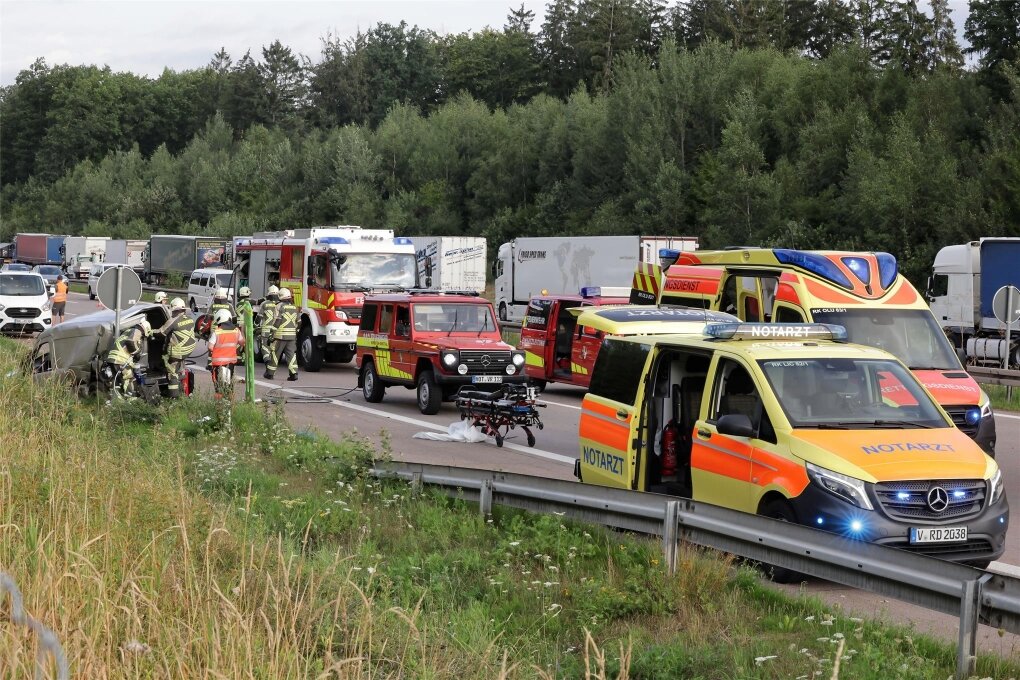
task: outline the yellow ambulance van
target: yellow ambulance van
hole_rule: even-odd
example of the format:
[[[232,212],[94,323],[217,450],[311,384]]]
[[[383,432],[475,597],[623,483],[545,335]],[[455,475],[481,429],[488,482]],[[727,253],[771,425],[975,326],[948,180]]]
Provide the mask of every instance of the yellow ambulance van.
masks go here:
[[[671,494],[807,525],[862,540],[982,566],[1002,555],[1009,517],[1001,473],[995,461],[959,429],[905,365],[884,350],[845,342],[847,330],[831,324],[707,323],[699,333],[622,337],[606,336],[597,359],[579,423],[580,452],[574,471],[583,483]],[[892,380],[902,387],[893,400],[883,388]]]
[[[748,322],[800,323],[813,322],[843,325],[852,342],[884,349],[904,362],[961,429],[991,455],[995,456],[995,424],[990,399],[966,371],[924,299],[899,271],[895,257],[887,253],[789,250],[748,248],[717,251],[675,252],[675,264],[667,268],[661,281],[658,300],[661,305],[700,306],[731,313]],[[893,400],[904,391],[901,385],[891,381],[882,387]]]

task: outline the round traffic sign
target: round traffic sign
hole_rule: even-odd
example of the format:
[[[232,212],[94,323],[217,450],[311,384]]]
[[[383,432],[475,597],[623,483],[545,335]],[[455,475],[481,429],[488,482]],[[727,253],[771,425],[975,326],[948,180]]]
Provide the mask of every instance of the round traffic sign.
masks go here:
[[[118,309],[123,310],[140,301],[142,292],[142,284],[137,274],[130,267],[120,267],[110,268],[101,275],[96,285],[97,295],[104,306],[110,309]],[[119,289],[120,293],[118,297],[118,277],[120,278]]]
[[[992,305],[993,313],[996,319],[1002,323],[1007,324],[1012,324],[1020,320],[1020,290],[1016,286],[1006,285],[999,288],[994,295]]]

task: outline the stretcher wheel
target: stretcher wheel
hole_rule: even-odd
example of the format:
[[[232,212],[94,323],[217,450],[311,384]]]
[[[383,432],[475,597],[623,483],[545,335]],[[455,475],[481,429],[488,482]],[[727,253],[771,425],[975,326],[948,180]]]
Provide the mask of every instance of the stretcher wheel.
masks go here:
[[[524,430],[527,436],[527,445],[530,447],[534,447],[536,442],[536,437],[528,427],[521,428]]]
[[[494,435],[497,447],[502,447],[504,443],[504,437],[500,434],[497,432],[495,432]]]
[[[537,424],[537,426],[539,430],[543,430],[544,428],[544,426],[542,422],[540,420]]]

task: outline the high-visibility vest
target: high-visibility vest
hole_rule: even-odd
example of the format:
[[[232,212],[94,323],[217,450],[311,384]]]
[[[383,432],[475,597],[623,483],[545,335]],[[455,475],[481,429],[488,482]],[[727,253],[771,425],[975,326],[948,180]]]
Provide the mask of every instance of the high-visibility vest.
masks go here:
[[[230,329],[218,328],[214,330],[214,339],[210,346],[210,361],[213,366],[231,365],[237,363],[238,355],[238,349],[243,340],[242,335],[240,330],[235,327]]]
[[[168,352],[171,357],[176,359],[185,358],[191,354],[197,344],[197,338],[195,334],[195,321],[188,316],[182,313],[174,319],[166,330],[168,348]]]
[[[220,302],[214,301],[210,306],[208,312],[209,316],[215,316],[216,312],[222,309],[227,310],[230,314],[231,318],[234,318],[235,314],[233,306],[227,302]]]
[[[52,303],[66,303],[67,299],[68,287],[65,281],[58,281],[55,286],[55,293],[52,299]]]
[[[298,310],[294,305],[288,302],[280,302],[276,310],[275,317],[273,322],[274,336],[277,340],[284,339],[292,339],[296,337],[298,321]]]

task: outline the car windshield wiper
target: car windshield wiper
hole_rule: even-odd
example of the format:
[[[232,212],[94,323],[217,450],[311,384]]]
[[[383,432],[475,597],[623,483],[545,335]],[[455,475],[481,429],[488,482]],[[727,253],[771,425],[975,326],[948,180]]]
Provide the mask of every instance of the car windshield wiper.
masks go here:
[[[455,309],[455,316],[452,324],[447,334],[448,338],[452,333],[458,324],[459,312],[459,305]]]
[[[815,429],[838,430],[846,430],[851,429],[848,424],[840,423],[829,423],[807,423],[797,424],[793,429]]]
[[[842,421],[841,424],[856,425],[871,428],[893,428],[891,429],[902,428],[933,429],[935,426],[916,421],[891,419],[877,419],[869,421]]]

